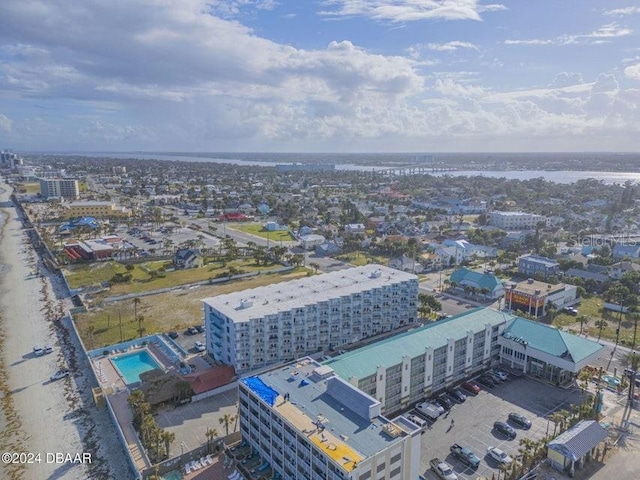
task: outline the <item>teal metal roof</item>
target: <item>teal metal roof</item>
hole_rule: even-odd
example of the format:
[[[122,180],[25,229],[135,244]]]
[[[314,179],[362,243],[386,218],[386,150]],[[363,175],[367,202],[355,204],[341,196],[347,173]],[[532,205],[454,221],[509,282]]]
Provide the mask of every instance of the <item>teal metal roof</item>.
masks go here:
[[[525,340],[528,346],[557,357],[563,357],[576,363],[597,352],[603,348],[599,343],[562,331],[554,327],[548,326],[544,324],[516,317],[515,320],[506,327],[502,335],[505,337],[518,338]]]
[[[479,332],[484,330],[487,323],[494,326],[507,322],[515,317],[506,313],[487,308],[477,308],[448,319],[439,321],[371,344],[336,357],[323,363],[331,367],[341,377],[347,381],[354,376],[360,379],[376,373],[377,366],[388,367],[399,364],[404,356],[416,357],[424,353],[427,347],[439,348],[446,345],[449,338],[458,339],[465,337],[467,331]]]
[[[463,285],[465,284],[487,289],[492,292],[496,287],[502,283],[495,275],[482,273],[470,270],[464,267],[462,267],[453,272],[449,280],[459,285]]]

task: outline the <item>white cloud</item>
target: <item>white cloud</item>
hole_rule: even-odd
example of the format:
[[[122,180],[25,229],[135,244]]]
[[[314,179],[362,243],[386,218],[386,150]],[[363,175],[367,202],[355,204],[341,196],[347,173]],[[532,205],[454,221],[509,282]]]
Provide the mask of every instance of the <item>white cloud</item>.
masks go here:
[[[406,0],[324,0],[324,4],[333,8],[319,12],[324,16],[336,18],[342,17],[363,16],[378,20],[394,22],[408,22],[432,19],[457,20],[469,20],[482,21],[481,13],[506,10],[506,6],[499,4],[482,5],[478,0],[430,0],[426,1]]]
[[[629,7],[619,8],[606,11],[602,12],[606,15],[611,16],[623,16],[635,14],[640,14],[640,7],[636,6],[631,6]]]
[[[586,34],[577,34],[571,35],[567,34],[551,39],[508,39],[504,41],[504,45],[530,45],[534,46],[557,45],[579,45],[590,44],[594,45],[607,43],[614,38],[627,36],[632,34],[633,30],[627,27],[622,27],[615,23],[611,23],[602,26],[590,33]]]
[[[570,86],[584,83],[581,73],[569,72],[561,72],[555,76],[553,80],[549,86],[551,88],[558,88]]]
[[[0,113],[0,131],[10,132],[12,129],[12,122],[10,118],[9,118],[5,115]]]
[[[428,50],[437,51],[455,51],[459,49],[467,49],[478,50],[478,47],[474,44],[469,42],[457,41],[450,41],[450,42],[438,44],[436,43],[430,43],[424,44],[424,48]]]
[[[626,77],[635,80],[640,80],[640,63],[637,63],[639,64],[629,66],[624,69],[624,73]]]

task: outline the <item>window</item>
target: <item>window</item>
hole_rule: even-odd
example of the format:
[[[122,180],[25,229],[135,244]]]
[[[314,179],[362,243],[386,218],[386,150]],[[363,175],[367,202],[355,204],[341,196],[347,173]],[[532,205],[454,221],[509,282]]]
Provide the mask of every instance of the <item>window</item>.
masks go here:
[[[371,477],[371,473],[369,470],[361,475],[360,476],[358,480],[367,480]]]
[[[378,474],[379,473],[385,469],[387,464],[383,463],[379,465],[378,465],[376,470]]]
[[[401,452],[390,458],[390,464],[392,465],[398,462],[401,458]]]
[[[394,469],[390,472],[390,478],[393,478],[400,474],[401,468],[402,467],[398,467]]]

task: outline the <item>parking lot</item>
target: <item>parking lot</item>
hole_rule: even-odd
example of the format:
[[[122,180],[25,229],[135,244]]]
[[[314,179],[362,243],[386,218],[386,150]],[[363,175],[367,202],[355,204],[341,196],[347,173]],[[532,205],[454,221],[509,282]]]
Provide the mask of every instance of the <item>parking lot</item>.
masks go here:
[[[465,403],[455,405],[447,416],[443,415],[428,427],[422,437],[421,469],[426,479],[437,480],[437,475],[430,469],[429,462],[432,458],[438,457],[451,465],[460,480],[474,480],[482,475],[488,478],[498,474],[498,464],[487,456],[487,448],[492,446],[499,448],[514,458],[519,457],[518,449],[522,438],[537,440],[554,431],[554,424],[546,419],[551,412],[561,409],[570,409],[570,403],[581,403],[581,392],[576,389],[567,390],[538,382],[527,377],[520,377],[506,381],[489,390],[484,388],[477,396],[469,395]],[[516,438],[512,440],[492,430],[495,421],[507,422],[507,416],[512,412],[523,414],[533,423],[528,431],[511,424],[517,432]],[[450,446],[455,443],[470,449],[480,458],[481,462],[477,470],[471,469],[450,454]]]
[[[189,240],[198,240],[200,235],[204,247],[209,249],[218,248],[220,243],[218,239],[208,234],[193,230],[187,227],[178,227],[172,226],[171,232],[163,231],[161,227],[156,229],[150,228],[137,228],[129,229],[125,225],[121,225],[116,229],[116,233],[122,238],[142,251],[147,250],[154,249],[158,251],[165,249],[164,240],[171,240],[172,242],[170,249],[175,250],[177,246]]]

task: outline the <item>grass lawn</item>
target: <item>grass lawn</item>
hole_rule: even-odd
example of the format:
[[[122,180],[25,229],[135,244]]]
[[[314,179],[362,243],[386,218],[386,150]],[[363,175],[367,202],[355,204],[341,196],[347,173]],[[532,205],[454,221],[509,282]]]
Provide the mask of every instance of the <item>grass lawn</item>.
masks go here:
[[[204,298],[291,280],[308,275],[308,270],[302,268],[281,274],[266,274],[244,280],[232,281],[217,285],[208,285],[144,297],[141,298],[137,308],[138,315],[144,317],[142,325],[145,329],[144,335],[175,330],[181,333],[188,326],[203,324],[202,298]],[[102,347],[138,337],[138,325],[134,318],[134,305],[132,300],[111,303],[102,308],[97,308],[89,312],[75,316],[76,325],[86,347],[90,349]],[[122,337],[120,333],[120,318],[122,322]],[[90,334],[90,325],[94,330]]]
[[[578,316],[573,316],[562,313],[558,314],[552,324],[556,326],[561,326],[566,330],[575,333],[580,333],[580,318],[583,314],[587,317],[584,322],[583,327],[583,332],[592,337],[600,338],[615,341],[616,337],[616,330],[620,321],[620,313],[603,309],[603,300],[596,297],[582,299],[581,303],[577,308],[579,312]],[[627,318],[627,315],[623,314],[620,326],[620,343],[630,345],[633,343],[633,335],[634,325],[632,320]],[[596,322],[602,319],[605,323],[600,330],[600,325],[596,325]],[[640,341],[640,333],[635,341]]]
[[[290,241],[295,240],[288,231],[266,231],[261,224],[249,223],[227,225],[227,227],[267,239],[267,238],[271,241],[277,242],[282,241]]]
[[[210,263],[200,268],[181,270],[166,272],[165,276],[153,278],[148,272],[171,267],[171,262],[162,261],[156,262],[147,262],[135,265],[131,273],[133,277],[130,283],[117,283],[112,285],[109,294],[111,296],[129,293],[137,293],[175,286],[183,285],[210,279],[223,272],[228,271],[229,267],[235,267],[248,273],[250,272],[267,270],[279,267],[279,265],[256,266],[253,259],[243,259],[225,263],[217,262]],[[71,288],[80,288],[101,283],[109,280],[117,273],[126,273],[127,271],[124,265],[117,262],[106,262],[103,263],[79,267],[73,270],[64,272]]]
[[[362,251],[356,251],[352,252],[343,254],[336,256],[336,259],[347,262],[355,266],[362,266],[366,265],[370,263],[375,263],[384,265],[388,265],[389,257],[370,255]]]

